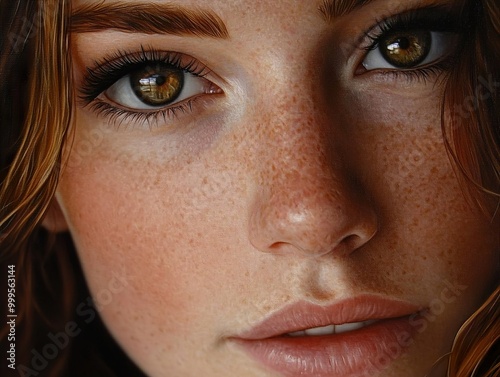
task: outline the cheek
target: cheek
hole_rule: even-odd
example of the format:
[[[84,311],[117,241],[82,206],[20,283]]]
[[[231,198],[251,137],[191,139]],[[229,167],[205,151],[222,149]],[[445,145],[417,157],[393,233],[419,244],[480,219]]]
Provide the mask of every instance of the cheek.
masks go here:
[[[359,269],[359,279],[365,280],[375,291],[384,287],[389,293],[394,291],[394,282],[398,282],[397,287],[423,301],[427,297],[433,297],[449,283],[469,287],[454,307],[458,311],[454,315],[456,323],[466,318],[479,304],[494,284],[498,271],[498,256],[500,252],[499,223],[492,223],[476,208],[465,200],[464,191],[457,178],[457,172],[451,164],[443,140],[440,119],[441,110],[438,97],[434,94],[423,98],[400,98],[396,108],[391,101],[384,101],[384,96],[366,96],[363,100],[369,110],[357,132],[360,142],[354,144],[350,153],[356,175],[369,190],[372,202],[376,205],[380,224],[378,237],[372,241],[372,246],[379,252],[353,255],[358,266],[365,266],[370,268]],[[359,115],[354,115],[345,122],[354,126]]]
[[[66,215],[90,289],[97,296],[109,283],[109,277],[115,272],[127,277],[127,289],[113,297],[113,301],[103,307],[101,315],[125,349],[135,350],[131,353],[147,360],[151,347],[172,347],[191,333],[197,335],[199,342],[208,328],[216,328],[218,308],[231,306],[231,295],[213,295],[229,283],[238,295],[238,276],[247,264],[227,249],[238,250],[237,240],[244,237],[238,233],[245,229],[244,220],[236,214],[246,211],[241,201],[246,190],[240,167],[225,166],[227,159],[220,151],[215,151],[210,163],[197,162],[165,163],[157,159],[137,158],[113,151],[113,147],[104,143],[82,163],[67,170],[60,184],[58,196]],[[232,223],[235,231],[227,235],[228,223]]]
[[[463,189],[460,185],[444,144],[441,129],[439,100],[434,96],[417,100],[400,97],[397,108],[383,96],[361,98],[369,110],[366,114],[348,114],[344,122],[350,135],[357,135],[358,141],[345,148],[344,155],[349,156],[353,173],[367,189],[379,217],[379,232],[365,251],[353,254],[350,263],[349,277],[369,291],[384,292],[390,295],[403,295],[432,308],[430,314],[425,319],[418,348],[423,360],[431,360],[437,354],[446,353],[459,327],[483,302],[497,282],[499,269],[498,257],[500,253],[499,222],[493,223],[465,200]]]

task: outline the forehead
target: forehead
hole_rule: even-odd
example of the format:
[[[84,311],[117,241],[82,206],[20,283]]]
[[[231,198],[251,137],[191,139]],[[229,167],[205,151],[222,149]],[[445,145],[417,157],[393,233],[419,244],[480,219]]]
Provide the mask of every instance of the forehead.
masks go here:
[[[160,14],[164,11],[177,10],[181,13],[189,12],[206,13],[221,19],[225,23],[232,28],[239,29],[245,25],[256,25],[265,23],[274,24],[285,24],[292,28],[297,20],[306,18],[315,23],[322,19],[328,23],[359,9],[370,8],[370,13],[376,14],[375,18],[380,18],[382,13],[391,13],[404,10],[413,7],[421,7],[435,5],[452,5],[466,2],[466,0],[306,0],[256,0],[250,1],[242,0],[124,0],[72,0],[73,11],[77,13],[82,9],[94,8],[98,10],[102,7],[113,10],[108,13],[113,15],[115,8],[123,8],[125,13],[134,13],[137,7],[147,7],[145,15],[154,8],[159,9],[155,13]],[[106,22],[113,23],[112,16]],[[148,17],[144,17],[144,22],[148,22]]]
[[[278,1],[260,0],[249,1],[243,0],[234,0],[230,1],[222,0],[142,0],[72,0],[73,7],[77,7],[85,5],[96,4],[118,4],[122,5],[129,4],[149,4],[174,5],[184,7],[191,7],[217,9],[229,8],[238,9],[250,8],[257,9],[292,7],[293,8],[301,7],[305,5],[309,6],[321,4],[324,0],[311,0],[307,1],[301,0],[276,0]],[[358,2],[361,0],[346,0],[350,2]]]

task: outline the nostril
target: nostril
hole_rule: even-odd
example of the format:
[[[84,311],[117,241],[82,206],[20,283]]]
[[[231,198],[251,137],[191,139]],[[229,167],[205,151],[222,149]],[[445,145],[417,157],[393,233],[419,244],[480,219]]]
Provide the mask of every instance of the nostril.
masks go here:
[[[344,238],[341,243],[345,245],[344,246],[347,250],[348,251],[354,250],[356,249],[363,244],[363,241],[360,236],[356,235],[355,233]]]
[[[373,238],[378,231],[378,226],[375,218],[374,221],[370,223],[368,222],[366,227],[359,227],[357,232],[347,235],[343,238],[337,247],[342,246],[342,249],[349,253],[361,247]]]
[[[275,250],[280,248],[286,243],[284,242],[277,242],[273,243],[270,247],[270,249]]]
[[[276,255],[286,255],[290,253],[292,251],[300,253],[306,255],[309,253],[305,250],[304,250],[297,245],[286,242],[276,242],[274,243],[268,247],[268,251]]]
[[[278,252],[281,251],[286,244],[285,242],[276,242],[269,246],[269,250],[274,252]]]

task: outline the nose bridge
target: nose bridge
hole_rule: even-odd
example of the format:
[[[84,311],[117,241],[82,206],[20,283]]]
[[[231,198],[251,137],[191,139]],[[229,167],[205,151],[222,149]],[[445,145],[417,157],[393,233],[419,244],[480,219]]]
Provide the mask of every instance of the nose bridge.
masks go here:
[[[323,130],[316,125],[312,119],[306,119],[307,114],[303,120],[295,117],[290,117],[279,119],[279,125],[269,132],[265,145],[265,150],[261,155],[259,184],[268,197],[274,201],[288,201],[289,211],[295,208],[297,212],[302,208],[302,212],[309,207],[312,201],[320,200],[324,202],[333,200],[335,195],[340,195],[338,176],[341,169],[339,162],[340,158],[335,161],[333,146]]]
[[[261,109],[258,116],[261,132],[261,137],[259,141],[260,177],[261,187],[267,188],[269,195],[279,195],[280,190],[286,189],[286,197],[307,200],[318,196],[329,197],[335,193],[335,181],[341,169],[340,157],[334,146],[335,142],[334,132],[335,124],[334,120],[327,119],[326,112],[320,108],[320,100],[312,81],[303,85],[297,82],[290,82],[286,84],[281,84],[282,89],[271,91],[272,97]]]
[[[261,128],[264,142],[259,145],[264,146],[263,155],[275,163],[288,163],[293,171],[300,168],[301,174],[305,174],[314,168],[328,163],[327,151],[332,150],[329,144],[333,141],[326,135],[332,131],[326,118],[326,112],[320,108],[321,96],[318,92],[319,85],[314,85],[314,81],[321,81],[305,70],[293,69],[287,74],[282,74],[281,80],[269,83],[265,91],[270,94],[265,97],[259,107],[256,115]],[[294,78],[308,76],[309,80],[299,80]]]

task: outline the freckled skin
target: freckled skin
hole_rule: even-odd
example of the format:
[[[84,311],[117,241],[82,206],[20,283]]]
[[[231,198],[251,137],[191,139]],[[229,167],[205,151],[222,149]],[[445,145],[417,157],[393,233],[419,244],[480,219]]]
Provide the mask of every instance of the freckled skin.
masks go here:
[[[341,54],[335,47],[325,48],[325,33],[333,33],[335,42],[343,39],[343,30],[324,24],[314,2],[279,1],[228,2],[209,0],[181,2],[213,9],[225,22],[232,37],[229,41],[111,33],[101,37],[98,49],[91,33],[73,37],[73,53],[77,86],[86,66],[116,48],[136,50],[144,43],[159,49],[190,52],[226,81],[217,81],[225,95],[185,116],[153,130],[147,125],[125,125],[117,129],[85,108],[76,108],[75,141],[56,196],[75,242],[92,293],[107,287],[112,271],[124,271],[128,284],[100,314],[121,346],[149,376],[230,376],[253,377],[276,376],[224,340],[251,327],[287,304],[303,299],[325,305],[338,299],[371,293],[408,301],[426,308],[450,284],[468,287],[435,318],[417,338],[409,353],[393,362],[381,375],[385,377],[422,377],[437,359],[446,353],[459,326],[478,307],[491,290],[498,275],[499,221],[491,222],[466,203],[442,141],[439,104],[443,88],[433,82],[377,81],[374,74],[352,77],[357,66],[326,57]],[[101,136],[88,153],[78,152],[80,143],[90,139],[93,131]],[[374,9],[351,14],[341,24],[351,23],[379,10],[382,0]]]

